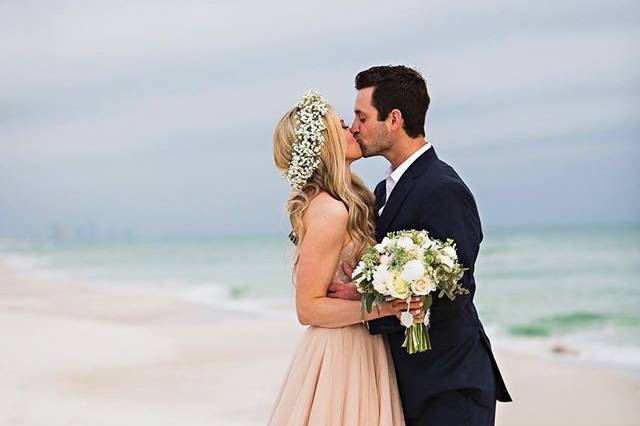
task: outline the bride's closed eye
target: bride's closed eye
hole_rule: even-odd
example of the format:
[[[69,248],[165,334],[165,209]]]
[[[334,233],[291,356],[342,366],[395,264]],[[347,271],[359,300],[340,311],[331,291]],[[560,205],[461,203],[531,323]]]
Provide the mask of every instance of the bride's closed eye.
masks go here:
[[[340,119],[340,123],[342,128],[345,129],[345,130],[350,128],[350,126],[349,125],[345,123],[343,119]]]

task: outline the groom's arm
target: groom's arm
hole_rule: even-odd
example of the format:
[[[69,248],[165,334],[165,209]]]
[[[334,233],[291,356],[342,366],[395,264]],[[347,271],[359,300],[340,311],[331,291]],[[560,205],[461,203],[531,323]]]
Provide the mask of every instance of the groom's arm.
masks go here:
[[[396,316],[387,316],[374,320],[368,321],[367,324],[370,334],[374,335],[383,334],[389,334],[401,331],[405,329],[401,324],[399,320]]]
[[[404,327],[401,325],[397,316],[393,315],[380,318],[366,322],[367,327],[371,334],[387,334],[404,330]],[[357,292],[354,282],[345,283],[335,282],[331,284],[328,290],[328,297],[349,300],[361,300],[361,294]],[[402,311],[407,307],[403,300],[399,309]]]
[[[464,274],[461,282],[463,287],[469,290],[475,290],[473,275],[475,263],[477,257],[482,236],[480,220],[475,202],[471,193],[462,181],[450,181],[440,186],[429,199],[421,213],[420,220],[421,227],[429,232],[430,236],[443,241],[449,238],[454,240],[458,259],[464,268],[469,268]],[[434,310],[449,311],[453,313],[464,306],[471,298],[467,295],[460,295],[452,302],[445,297],[433,305]]]

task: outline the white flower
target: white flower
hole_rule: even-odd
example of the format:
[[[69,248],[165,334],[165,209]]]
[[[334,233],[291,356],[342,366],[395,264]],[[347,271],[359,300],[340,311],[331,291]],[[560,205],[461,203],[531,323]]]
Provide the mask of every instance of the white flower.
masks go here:
[[[390,263],[391,259],[391,257],[387,255],[382,255],[379,260],[380,264],[384,265],[388,265]]]
[[[426,250],[430,248],[434,245],[434,243],[429,237],[425,238],[421,245],[421,247],[425,250]]]
[[[353,278],[360,274],[364,271],[365,267],[365,266],[364,262],[359,262],[354,270],[353,269],[352,275],[351,277]]]
[[[443,246],[442,253],[445,255],[449,257],[454,261],[458,260],[457,259],[457,254],[454,248],[450,246],[445,246],[444,248]]]
[[[361,284],[362,282],[366,280],[366,274],[362,273],[364,272],[366,267],[364,263],[365,262],[359,262],[352,274],[351,278],[354,279],[357,284]]]
[[[387,278],[387,293],[392,296],[399,299],[407,299],[410,295],[410,288],[407,282],[400,278],[400,275],[396,272],[391,272]]]
[[[384,248],[383,244],[379,243],[374,246],[377,252],[379,253],[383,253],[385,250],[385,246]]]
[[[354,281],[357,285],[362,284],[365,280],[366,282],[366,276],[362,275],[355,279],[354,280]]]
[[[295,132],[297,137],[297,141],[293,146],[292,158],[288,169],[285,174],[287,180],[295,190],[300,190],[306,183],[313,174],[320,162],[319,155],[324,142],[324,137],[322,133],[327,127],[323,119],[327,111],[327,104],[325,99],[315,90],[309,90],[298,99],[296,106],[298,110],[296,116],[296,121],[297,127]]]
[[[384,295],[388,294],[386,285],[389,278],[390,274],[386,266],[387,265],[378,265],[375,269],[373,275],[373,285],[375,290],[379,293]]]
[[[415,246],[411,238],[407,237],[400,237],[397,242],[397,246],[403,248],[407,250],[413,249]]]
[[[414,294],[419,296],[426,295],[438,289],[436,283],[430,275],[427,275],[417,280],[411,284],[411,289]]]
[[[449,268],[453,268],[454,264],[454,260],[449,257],[450,256],[439,254],[438,257],[438,261],[443,264]]]
[[[413,281],[423,277],[424,273],[424,267],[422,263],[418,260],[409,260],[405,265],[400,275],[401,278],[406,281]]]
[[[380,244],[384,249],[387,249],[393,247],[396,243],[395,241],[385,236]]]

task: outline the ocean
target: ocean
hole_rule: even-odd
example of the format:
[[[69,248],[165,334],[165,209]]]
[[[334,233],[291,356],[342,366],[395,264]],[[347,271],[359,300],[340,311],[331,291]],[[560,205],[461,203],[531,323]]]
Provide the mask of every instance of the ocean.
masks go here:
[[[477,292],[475,302],[482,320],[491,338],[500,344],[525,351],[547,354],[554,345],[576,352],[575,359],[640,371],[640,225],[536,229],[486,230],[476,267]],[[121,286],[139,286],[172,292],[190,301],[207,305],[216,311],[241,312],[252,315],[285,316],[292,319],[294,290],[291,271],[293,248],[286,235],[275,237],[233,237],[186,240],[61,242],[0,239],[0,262],[21,274],[54,282],[65,280],[84,281],[92,285]]]

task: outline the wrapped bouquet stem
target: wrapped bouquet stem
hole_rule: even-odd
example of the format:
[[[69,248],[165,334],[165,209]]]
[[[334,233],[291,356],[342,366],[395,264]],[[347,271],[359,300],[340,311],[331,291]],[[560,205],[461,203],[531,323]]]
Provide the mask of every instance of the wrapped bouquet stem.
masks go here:
[[[459,263],[453,240],[449,239],[443,242],[429,237],[427,231],[408,230],[389,233],[380,243],[367,251],[356,267],[352,275],[358,290],[362,295],[362,309],[368,312],[385,301],[395,299],[407,300],[407,308],[412,297],[419,296],[423,302],[424,320],[416,321],[408,309],[400,316],[401,324],[406,327],[404,346],[409,354],[430,350],[429,326],[430,308],[435,296],[440,298],[447,296],[452,302],[457,296],[470,293],[459,282],[466,269]]]
[[[431,294],[426,296],[421,296],[420,300],[423,304],[424,318],[420,320],[415,320],[409,309],[410,303],[408,298],[407,305],[408,309],[401,315],[401,324],[407,328],[405,332],[405,339],[401,347],[407,348],[407,353],[411,354],[432,349],[428,331],[430,307],[432,302],[432,298]]]

